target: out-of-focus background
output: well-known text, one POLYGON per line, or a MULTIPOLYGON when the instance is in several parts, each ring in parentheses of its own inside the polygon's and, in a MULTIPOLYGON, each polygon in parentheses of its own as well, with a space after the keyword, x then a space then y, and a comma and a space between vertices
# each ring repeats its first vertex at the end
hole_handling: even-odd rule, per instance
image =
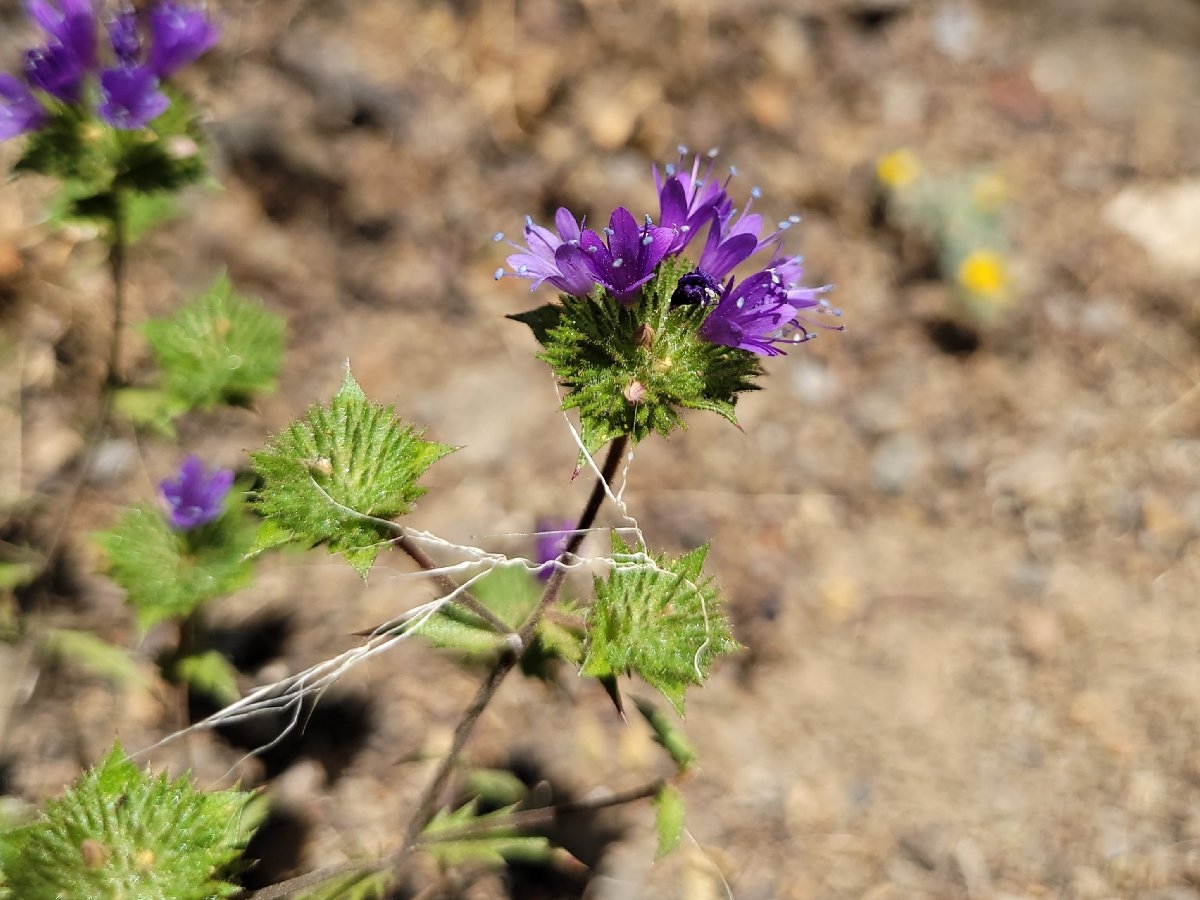
MULTIPOLYGON (((805 255, 811 284, 834 282, 847 328, 768 362, 766 389, 739 404, 744 434, 713 416, 692 415, 687 433, 637 447, 625 496, 652 546, 677 551, 707 541, 745 650, 690 699, 686 724, 702 762, 685 788, 690 836, 681 852, 654 866, 650 810, 623 811, 560 836, 590 871, 500 872, 461 887, 461 897, 711 897, 763 898, 1200 898, 1200 850, 1200 5, 1192 0, 606 2, 542 0, 225 0, 223 42, 187 79, 210 114, 222 185, 190 194, 186 216, 138 247, 131 266, 131 319, 167 312, 226 268, 239 287, 288 317, 288 353, 279 393, 246 410, 187 419, 179 447, 123 435, 107 441, 70 523, 65 564, 20 598, 22 614, 138 644, 118 591, 98 577, 88 532, 111 523, 117 505, 146 499, 186 451, 237 467, 268 433, 335 389, 347 358, 368 393, 462 450, 436 467, 413 523, 454 539, 527 554, 535 515, 574 515, 589 486, 570 480, 576 450, 528 330, 501 317, 548 300, 517 279, 491 280, 505 253, 490 237, 566 205, 597 223, 616 205, 656 212, 650 165, 714 147, 738 203, 758 184, 767 217, 803 216, 787 246, 805 255), (957 202, 991 210, 990 267, 970 269, 957 202)), ((276 803, 255 883, 394 845, 412 802, 479 676, 411 643, 346 678, 314 711, 306 731, 259 759, 241 760, 272 731, 189 737, 147 757, 214 783, 267 783, 276 803)), ((41 222, 47 186, 30 180, 0 187, 2 540, 41 546, 82 447, 106 352, 108 296, 100 248, 83 233, 49 234, 41 222)), ((0 792, 34 800, 57 792, 118 735, 129 750, 148 746, 183 721, 168 692, 125 688, 39 665, 21 645, 0 648, 0 792)), ((317 553, 273 563, 253 589, 213 608, 250 688, 355 645, 357 632, 431 596, 400 560, 383 560, 365 587, 342 562, 317 553)), ((657 750, 640 724, 623 725, 596 686, 568 677, 553 685, 512 680, 482 724, 470 758, 579 795, 601 785, 619 789, 657 771, 657 750)), ((11 70, 31 35, 14 1, 0 5, 0 60, 11 70)), ((149 358, 134 331, 133 377, 149 358)))

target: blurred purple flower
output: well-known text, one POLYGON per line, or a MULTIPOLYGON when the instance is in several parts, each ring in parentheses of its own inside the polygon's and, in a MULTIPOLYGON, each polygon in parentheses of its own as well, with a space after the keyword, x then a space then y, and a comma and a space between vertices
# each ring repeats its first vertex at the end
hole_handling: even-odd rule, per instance
POLYGON ((124 66, 135 66, 140 59, 142 41, 138 28, 138 20, 136 12, 131 8, 124 6, 108 24, 108 31, 110 43, 117 58, 124 66))
POLYGON ((0 140, 6 140, 27 132, 37 130, 44 123, 46 115, 45 111, 23 82, 11 75, 0 73, 0 140))
MULTIPOLYGON (((580 250, 581 225, 567 208, 558 208, 555 218, 556 232, 537 224, 527 215, 524 230, 526 247, 509 242, 519 252, 511 255, 506 260, 512 271, 509 275, 533 279, 532 291, 547 281, 564 293, 580 296, 588 296, 597 283, 580 250)), ((507 274, 499 268, 496 273, 497 280, 507 274)), ((495 240, 503 240, 503 234, 497 234, 495 240)))
POLYGON ((143 127, 163 113, 169 106, 169 100, 159 89, 159 82, 153 71, 145 66, 121 67, 103 70, 100 74, 101 97, 97 112, 103 120, 117 129, 130 130, 143 127))
POLYGON ((96 23, 95 12, 91 0, 60 0, 56 6, 47 0, 27 0, 26 6, 29 16, 36 21, 51 38, 50 44, 60 44, 73 60, 81 71, 91 70, 97 64, 95 31, 96 23))
POLYGON ((218 468, 207 472, 198 456, 190 455, 182 465, 178 479, 164 479, 160 484, 160 490, 166 502, 170 520, 177 529, 185 531, 210 522, 221 514, 224 502, 232 484, 233 474, 232 470, 218 468))
POLYGON ((584 258, 596 281, 605 287, 614 298, 623 303, 633 302, 642 287, 654 276, 657 266, 670 249, 675 234, 668 228, 655 226, 648 221, 644 226, 639 227, 632 214, 624 207, 617 207, 611 215, 609 225, 604 231, 608 244, 594 231, 586 230, 581 234, 580 245, 584 258))
POLYGON ((73 104, 79 100, 85 72, 74 53, 61 43, 53 42, 44 47, 38 47, 27 51, 25 59, 25 73, 29 85, 43 91, 64 103, 73 104))
POLYGON ((538 519, 536 525, 536 560, 539 564, 536 573, 538 580, 547 581, 555 570, 555 562, 564 552, 573 535, 574 523, 563 519, 538 519))
POLYGON ((159 78, 166 78, 197 59, 215 45, 219 36, 219 30, 209 17, 204 9, 184 6, 171 0, 163 0, 150 11, 149 22, 151 41, 149 66, 159 78))

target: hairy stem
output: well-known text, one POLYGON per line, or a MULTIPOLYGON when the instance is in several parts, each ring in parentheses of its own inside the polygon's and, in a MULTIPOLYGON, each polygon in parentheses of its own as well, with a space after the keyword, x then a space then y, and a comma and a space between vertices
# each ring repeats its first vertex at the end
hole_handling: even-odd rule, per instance
MULTIPOLYGON (((519 631, 521 652, 502 655, 477 691, 476 695, 456 727, 450 748, 423 794, 409 823, 403 845, 397 856, 396 864, 402 861, 416 844, 419 837, 435 810, 438 800, 448 781, 456 761, 484 710, 494 697, 500 685, 528 648, 542 614, 557 600, 566 572, 563 567, 556 567, 537 605, 529 615, 519 631)), ((601 478, 597 481, 571 538, 558 559, 563 560, 577 552, 588 529, 592 526, 625 451, 628 439, 624 435, 611 443, 601 471, 601 478)))
POLYGON ((107 366, 106 389, 110 390, 121 383, 119 371, 121 362, 121 334, 124 326, 125 306, 125 277, 127 238, 122 200, 118 195, 117 208, 112 218, 111 245, 109 255, 109 267, 113 284, 113 312, 112 331, 107 366))

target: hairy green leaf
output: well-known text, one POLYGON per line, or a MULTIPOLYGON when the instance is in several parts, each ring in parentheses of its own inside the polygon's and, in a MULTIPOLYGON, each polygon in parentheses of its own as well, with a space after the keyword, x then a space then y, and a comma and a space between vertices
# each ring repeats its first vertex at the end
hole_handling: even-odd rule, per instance
POLYGON ((755 353, 706 342, 698 333, 706 311, 696 307, 671 308, 670 300, 681 276, 687 272, 686 263, 667 260, 636 302, 625 305, 599 291, 592 297, 560 296, 560 305, 550 305, 509 317, 528 325, 543 348, 538 357, 548 363, 561 384, 568 390, 562 409, 579 409, 582 439, 587 452, 594 453, 609 440, 628 433, 635 444, 655 432, 665 436, 684 425, 679 408, 710 410, 737 424, 733 406, 739 393, 757 389, 753 380, 763 372, 755 353))
POLYGON ((456 448, 421 439, 422 432, 399 419, 392 408, 369 402, 350 372, 328 406, 313 406, 303 420, 296 421, 251 457, 255 470, 263 480, 255 501, 276 541, 280 528, 290 532, 296 541, 312 546, 325 542, 330 553, 339 553, 365 578, 381 546, 396 534, 389 521, 410 511, 415 501, 426 492, 416 482, 432 464, 456 448))
POLYGON ((227 705, 237 700, 241 696, 237 684, 237 670, 223 655, 213 649, 175 659, 173 666, 173 675, 177 680, 185 683, 194 691, 211 699, 221 705, 227 705))
POLYGON ((553 856, 553 849, 546 837, 522 835, 505 823, 515 807, 507 807, 485 815, 478 815, 476 802, 472 801, 452 812, 440 810, 426 827, 422 835, 422 848, 443 866, 454 867, 472 863, 493 867, 501 866, 508 860, 519 860, 527 862, 546 862, 553 856), (470 833, 454 836, 461 829, 470 829, 470 833))
POLYGON ((281 318, 264 309, 260 303, 235 293, 228 277, 222 274, 208 291, 186 304, 168 319, 148 322, 142 327, 163 371, 163 386, 168 395, 187 408, 211 408, 220 403, 235 405, 245 403, 252 395, 273 390, 282 358, 284 325, 281 318))
POLYGON ((643 699, 635 698, 635 703, 639 711, 653 730, 655 741, 667 751, 680 773, 686 771, 696 761, 696 753, 678 726, 668 716, 652 703, 643 699))
POLYGON ((149 680, 129 652, 122 648, 115 646, 88 632, 74 629, 50 629, 43 637, 43 652, 53 661, 74 666, 122 685, 136 684, 143 685, 149 680))
POLYGON ((297 900, 384 900, 391 885, 392 877, 391 872, 364 872, 333 879, 312 891, 306 892, 298 896, 297 900))
POLYGON ((39 820, 0 835, 0 872, 13 900, 59 900, 72 897, 90 900, 211 900, 235 895, 240 889, 230 880, 250 833, 242 819, 253 794, 236 790, 203 793, 194 790, 186 776, 175 780, 142 772, 124 756, 118 745, 100 766, 87 772, 63 798, 48 802, 39 820))
POLYGON ((244 587, 252 578, 252 564, 248 557, 254 541, 255 529, 240 502, 233 504, 219 519, 185 533, 174 529, 160 510, 144 507, 128 510, 113 528, 96 534, 95 539, 107 555, 106 573, 127 592, 127 602, 135 609, 139 626, 144 630, 162 619, 188 616, 204 602, 244 587))
POLYGON ((736 651, 739 647, 722 612, 719 593, 712 579, 701 576, 707 544, 677 559, 637 554, 614 532, 612 557, 616 564, 606 580, 595 578, 595 599, 587 614, 587 654, 582 667, 583 674, 601 677, 633 672, 660 691, 682 716, 686 686, 703 684, 715 656, 736 651))
POLYGON ((673 785, 665 784, 658 792, 652 801, 656 814, 656 828, 658 839, 657 844, 656 859, 661 859, 677 847, 682 837, 684 828, 684 805, 682 795, 673 785))

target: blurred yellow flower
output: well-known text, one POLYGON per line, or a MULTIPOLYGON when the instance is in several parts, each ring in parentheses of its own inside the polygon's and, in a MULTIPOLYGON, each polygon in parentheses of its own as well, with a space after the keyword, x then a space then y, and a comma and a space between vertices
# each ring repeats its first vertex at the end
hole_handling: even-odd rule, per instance
POLYGON ((974 206, 984 212, 993 213, 997 212, 1007 204, 1010 196, 1009 186, 1003 177, 993 172, 988 172, 974 179, 971 186, 971 198, 974 206))
POLYGON ((959 285, 973 295, 990 300, 1001 301, 1007 299, 1008 277, 1007 261, 1003 255, 995 251, 987 249, 977 249, 968 254, 959 265, 956 275, 959 285))
POLYGON ((900 148, 879 158, 876 167, 876 176, 881 183, 895 190, 901 189, 913 183, 921 174, 920 162, 912 151, 906 148, 900 148))

